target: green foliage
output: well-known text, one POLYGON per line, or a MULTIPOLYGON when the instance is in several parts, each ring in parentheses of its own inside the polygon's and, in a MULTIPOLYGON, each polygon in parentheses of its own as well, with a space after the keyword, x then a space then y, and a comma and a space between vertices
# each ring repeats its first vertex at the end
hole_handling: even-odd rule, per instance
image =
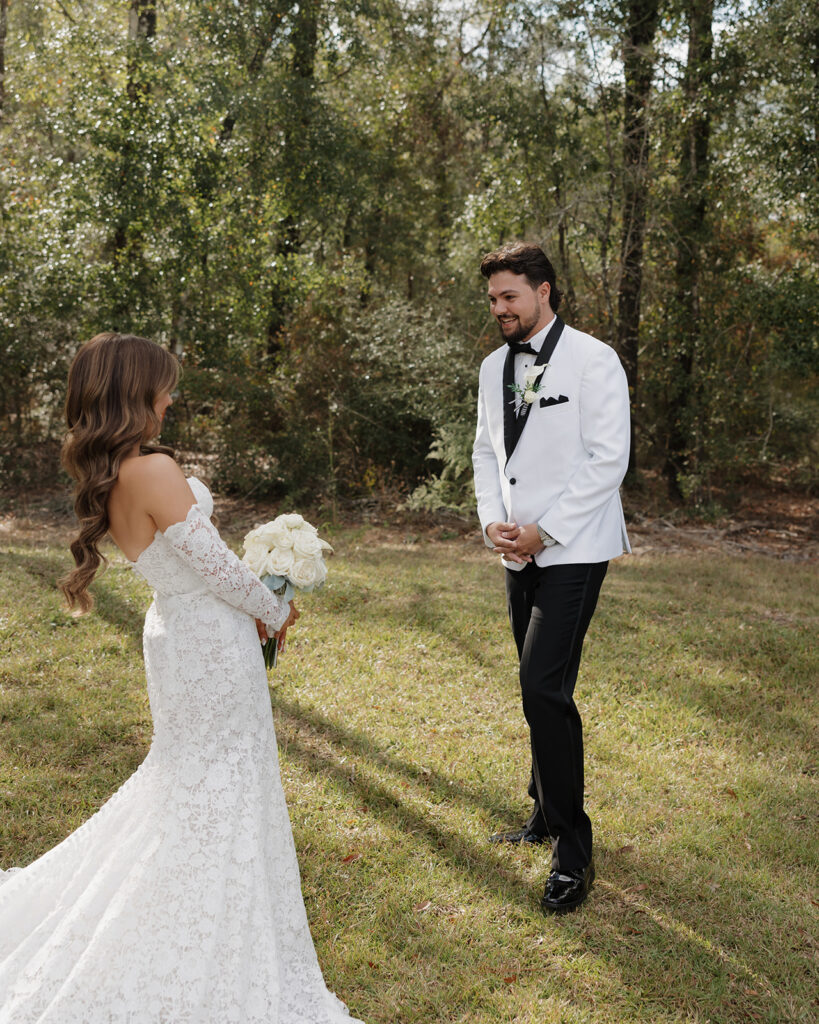
POLYGON ((220 394, 219 401, 210 403, 195 436, 188 431, 183 438, 188 447, 202 449, 211 437, 220 483, 234 488, 309 498, 327 489, 339 497, 370 493, 386 484, 407 491, 425 472, 427 455, 434 430, 466 405, 472 415, 470 398, 472 354, 450 321, 440 314, 425 312, 404 301, 387 300, 362 307, 355 291, 346 297, 337 290, 333 304, 313 299, 293 313, 295 326, 285 332, 275 360, 264 356, 257 366, 246 365, 228 381, 220 371, 194 371, 190 388, 186 371, 181 390, 193 408, 207 401, 208 392, 220 394))
MULTIPOLYGON (((414 489, 407 503, 408 509, 434 511, 443 510, 452 511, 462 515, 471 513, 474 508, 473 468, 471 454, 475 431, 471 415, 469 418, 442 424, 437 430, 427 458, 442 465, 440 470, 414 489)), ((473 408, 468 405, 470 414, 473 408)))
MULTIPOLYGON (((244 492, 364 496, 388 487, 421 504, 464 508, 471 501, 467 460, 478 362, 491 345, 477 264, 482 252, 515 235, 541 241, 556 263, 567 319, 609 342, 616 338, 623 164, 620 4, 465 4, 267 1, 224 5, 170 1, 158 6, 155 36, 129 39, 126 9, 118 0, 34 0, 9 7, 4 106, 0 114, 0 460, 19 481, 53 472, 66 366, 82 340, 112 327, 154 336, 182 357, 186 375, 171 431, 176 442, 212 460, 220 485, 244 492)), ((718 37, 702 102, 712 115, 709 172, 701 197, 707 211, 696 240, 698 348, 687 341, 692 296, 680 291, 680 143, 691 109, 676 62, 687 31, 683 12, 665 9, 656 48, 638 394, 635 399, 640 465, 663 465, 679 431, 678 470, 693 501, 724 480, 816 482, 817 285, 816 14, 806 0, 779 0, 737 11, 718 37)))

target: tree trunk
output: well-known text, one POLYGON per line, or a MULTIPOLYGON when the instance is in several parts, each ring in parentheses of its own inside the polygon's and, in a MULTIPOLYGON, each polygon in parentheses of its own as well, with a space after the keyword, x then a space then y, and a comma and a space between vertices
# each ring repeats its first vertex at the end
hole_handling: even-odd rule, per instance
POLYGON ((625 368, 632 403, 631 442, 628 475, 633 478, 637 468, 635 418, 638 408, 638 360, 644 242, 648 185, 649 139, 650 131, 649 102, 654 69, 653 43, 658 21, 659 0, 627 0, 626 22, 623 44, 624 77, 625 81, 623 135, 623 187, 624 193, 621 247, 621 272, 618 295, 617 345, 625 368))
POLYGON ((577 315, 577 304, 571 269, 567 232, 567 210, 564 200, 564 176, 563 163, 559 155, 556 125, 556 115, 548 93, 545 81, 541 75, 539 90, 544 110, 544 116, 542 120, 542 132, 545 150, 551 153, 550 176, 554 191, 554 203, 558 211, 558 259, 560 270, 559 282, 563 296, 564 308, 562 312, 563 318, 570 323, 575 322, 577 315))
POLYGON ((709 150, 711 127, 711 100, 708 93, 712 75, 713 21, 714 0, 688 0, 689 34, 687 64, 683 82, 684 124, 679 163, 679 192, 673 219, 677 248, 675 268, 675 295, 678 314, 677 331, 672 350, 672 374, 668 410, 668 446, 665 470, 670 496, 677 500, 682 499, 681 476, 696 463, 696 444, 692 443, 692 432, 697 419, 694 373, 701 342, 700 309, 700 275, 706 232, 707 199, 706 190, 709 172, 709 150))
MULTIPOLYGON (((319 20, 322 0, 302 0, 298 7, 292 34, 293 48, 292 66, 293 86, 293 99, 297 105, 298 115, 294 123, 285 130, 283 159, 286 170, 303 164, 304 147, 309 147, 313 116, 313 93, 315 86, 315 66, 319 35, 319 20)), ((274 358, 281 349, 281 334, 293 305, 293 295, 282 281, 277 281, 271 295, 271 306, 267 327, 267 354, 274 358)), ((298 220, 291 211, 280 223, 277 253, 285 260, 299 249, 301 240, 298 220)))
MULTIPOLYGON (((155 37, 157 24, 156 7, 156 0, 130 0, 128 37, 131 48, 128 59, 128 73, 126 90, 130 101, 135 102, 140 94, 144 94, 147 90, 145 84, 139 82, 139 58, 135 48, 145 44, 147 40, 155 37)), ((124 214, 115 226, 113 244, 114 253, 121 253, 127 246, 127 221, 124 214)), ((122 154, 124 167, 123 171, 127 176, 127 166, 131 155, 132 143, 126 143, 122 154)))
POLYGON ((563 177, 559 162, 555 162, 552 168, 555 203, 559 211, 558 230, 558 254, 561 273, 561 286, 565 307, 562 313, 564 320, 573 324, 577 318, 577 303, 572 274, 568 248, 567 231, 567 212, 563 199, 563 177))
POLYGON ((7 34, 7 12, 8 0, 0 0, 0 122, 1 124, 4 116, 5 100, 5 45, 7 34))
MULTIPOLYGON (((285 14, 294 6, 295 0, 288 0, 282 3, 267 3, 268 11, 268 20, 257 29, 257 45, 247 65, 248 81, 254 81, 259 77, 264 65, 265 58, 277 35, 285 21, 285 14)), ((220 143, 225 144, 230 141, 236 124, 237 116, 236 112, 228 112, 222 123, 219 139, 220 143)))
POLYGON ((156 0, 130 0, 130 6, 128 36, 131 43, 131 50, 128 62, 128 76, 127 91, 129 98, 132 102, 136 100, 139 94, 149 92, 149 87, 143 82, 139 82, 140 49, 144 47, 147 41, 155 37, 157 24, 156 0))
MULTIPOLYGON (((813 77, 813 101, 812 108, 814 128, 812 155, 811 159, 814 182, 819 182, 819 12, 815 11, 813 26, 809 36, 810 65, 813 77)), ((819 239, 814 232, 814 252, 819 254, 819 239)))
MULTIPOLYGON (((133 189, 132 168, 138 144, 132 135, 123 142, 119 155, 121 173, 116 188, 117 193, 118 211, 107 248, 115 264, 127 260, 133 267, 140 259, 141 242, 137 232, 131 230, 132 215, 130 211, 131 201, 129 191, 133 189)), ((126 93, 132 106, 150 91, 148 84, 142 80, 140 70, 142 63, 142 51, 148 40, 155 37, 157 25, 156 0, 130 0, 128 32, 129 47, 128 51, 126 93)), ((113 329, 124 329, 132 315, 132 298, 127 287, 117 289, 112 305, 113 329)))

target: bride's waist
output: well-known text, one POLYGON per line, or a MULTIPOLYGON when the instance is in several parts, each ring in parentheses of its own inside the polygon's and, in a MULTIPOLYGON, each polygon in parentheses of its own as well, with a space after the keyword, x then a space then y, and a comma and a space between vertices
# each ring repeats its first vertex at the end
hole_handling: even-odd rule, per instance
POLYGON ((171 614, 175 616, 184 615, 199 617, 209 610, 214 611, 234 617, 249 618, 246 614, 223 600, 207 588, 173 594, 154 591, 152 606, 149 610, 160 616, 171 614))

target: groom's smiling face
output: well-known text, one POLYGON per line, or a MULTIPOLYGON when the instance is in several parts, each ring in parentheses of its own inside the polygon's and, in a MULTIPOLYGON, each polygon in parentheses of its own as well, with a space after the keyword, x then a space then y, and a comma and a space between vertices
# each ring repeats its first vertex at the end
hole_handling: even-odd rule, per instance
POLYGON ((527 340, 549 323, 553 315, 549 302, 550 285, 546 281, 534 289, 525 276, 504 269, 494 274, 488 280, 488 294, 491 311, 497 322, 504 341, 510 343, 519 343, 527 340))

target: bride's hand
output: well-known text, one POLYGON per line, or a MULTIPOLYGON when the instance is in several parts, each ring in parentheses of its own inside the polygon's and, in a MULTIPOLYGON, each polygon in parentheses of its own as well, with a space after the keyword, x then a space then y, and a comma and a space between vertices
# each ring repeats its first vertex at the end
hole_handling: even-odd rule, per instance
POLYGON ((290 608, 290 612, 288 618, 283 625, 282 630, 285 630, 296 622, 300 615, 293 601, 289 602, 290 608))
MULTIPOLYGON (((291 600, 290 605, 290 611, 287 619, 281 628, 274 635, 278 640, 279 651, 283 650, 284 642, 284 638, 288 627, 294 624, 300 616, 300 614, 291 600)), ((255 623, 259 639, 261 644, 266 643, 269 638, 269 634, 265 625, 260 619, 256 618, 255 623)))
POLYGON ((276 637, 278 649, 280 653, 284 650, 284 646, 287 629, 296 622, 300 614, 291 600, 290 605, 290 612, 288 618, 278 632, 274 636, 276 637))

